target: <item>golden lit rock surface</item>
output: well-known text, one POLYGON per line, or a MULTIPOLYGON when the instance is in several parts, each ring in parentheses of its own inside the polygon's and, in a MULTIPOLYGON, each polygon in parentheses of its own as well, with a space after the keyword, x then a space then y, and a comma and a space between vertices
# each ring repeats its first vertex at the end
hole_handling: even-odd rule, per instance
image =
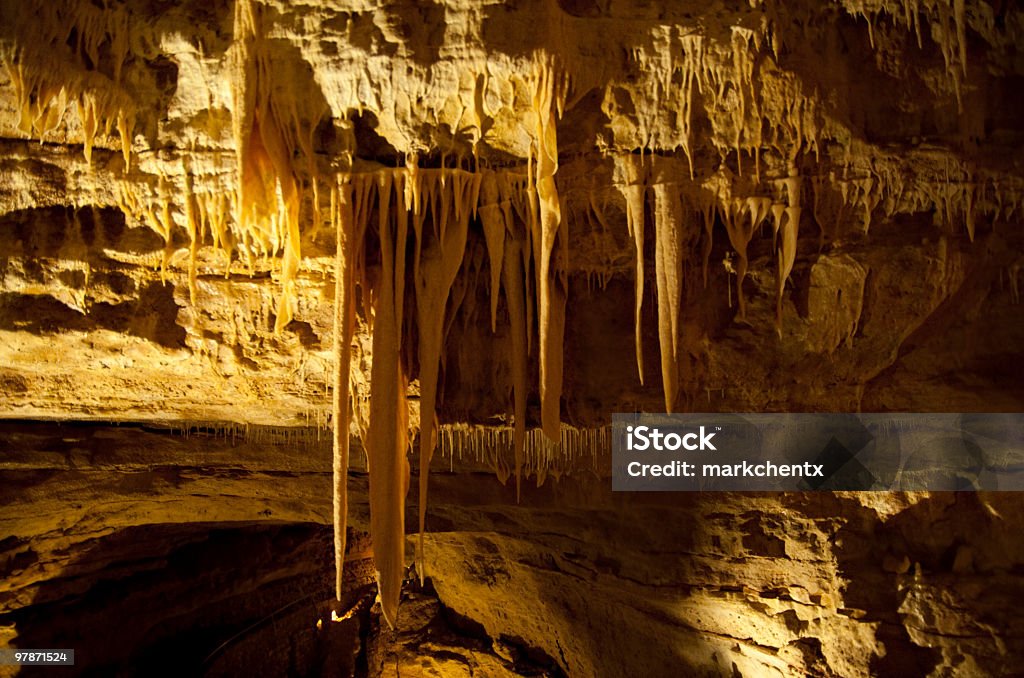
MULTIPOLYGON (((706 409, 853 408, 925 320, 973 282, 980 267, 1000 291, 984 302, 990 317, 1000 317, 1020 268, 1015 222, 1021 198, 1019 88, 1020 11, 983 2, 833 3, 819 7, 796 3, 679 4, 663 12, 618 2, 444 3, 417 10, 400 3, 212 3, 158 9, 140 1, 98 6, 66 1, 28 11, 18 2, 5 3, 0 82, 0 210, 4 217, 3 408, 13 416, 209 420, 292 425, 324 421, 330 408, 334 232, 329 201, 335 179, 392 166, 463 169, 510 178, 501 196, 509 237, 524 243, 533 391, 568 386, 562 420, 598 419, 617 405, 654 406, 659 374, 620 381, 630 400, 618 404, 588 382, 608 352, 572 350, 587 305, 619 324, 619 287, 655 277, 657 255, 631 256, 632 241, 653 251, 660 232, 676 228, 669 268, 679 267, 679 302, 651 317, 638 296, 636 327, 667 326, 672 346, 638 346, 637 352, 665 356, 666 402, 706 409), (864 270, 863 303, 844 302, 842 319, 803 306, 824 272, 818 258, 838 256, 864 270), (757 374, 766 357, 776 374, 799 371, 838 386, 843 396, 757 374), (548 288, 567 296, 565 343, 545 347, 548 315, 557 305, 548 288), (753 366, 726 347, 737 342, 759 346, 753 366), (898 291, 883 281, 894 266, 908 271, 898 291), (776 300, 779 340, 768 336, 776 300), (579 403, 603 399, 598 413, 579 403), (647 188, 628 198, 625 184, 647 188), (550 175, 558 192, 544 197, 550 175)), ((496 331, 479 339, 482 365, 465 365, 449 390, 475 394, 457 413, 479 419, 511 412, 507 312, 496 314, 496 331), (466 372, 489 373, 483 384, 466 372)), ((452 314, 476 320, 482 296, 507 306, 490 242, 487 256, 467 256, 454 287, 452 314)), ((369 344, 363 328, 353 369, 356 397, 368 398, 369 344)), ((485 239, 475 224, 465 251, 476 252, 485 239)), ((650 284, 648 309, 658 309, 658 285, 650 284)), ((473 211, 495 198, 473 194, 473 211)), ((555 417, 549 397, 539 418, 555 417)), ((408 180, 419 192, 425 171, 408 180)))
MULTIPOLYGON (((348 594, 366 598, 357 615, 371 632, 369 658, 391 656, 374 675, 392 675, 439 663, 548 667, 548 675, 586 675, 643 671, 657 676, 684 673, 763 675, 1007 674, 1022 651, 1024 619, 1015 603, 1022 588, 1021 497, 1014 493, 879 493, 614 495, 605 480, 581 474, 537 487, 526 483, 519 503, 512 483, 503 487, 486 474, 456 467, 457 473, 433 473, 426 548, 427 570, 447 620, 467 636, 455 649, 444 649, 453 640, 425 618, 437 613, 416 591, 404 591, 396 630, 391 631, 373 603, 371 546, 362 531, 369 528, 369 494, 364 470, 350 476, 351 525, 345 579, 348 594)), ((245 607, 293 605, 263 627, 233 643, 216 661, 229 675, 248 651, 256 664, 303 663, 312 641, 301 640, 315 625, 314 604, 332 597, 330 443, 269 437, 262 443, 192 432, 188 437, 154 429, 4 423, 0 527, 8 536, 1 544, 0 629, 15 622, 22 641, 48 639, 89 646, 94 655, 127 662, 136 645, 175 635, 180 627, 209 628, 212 638, 229 639, 249 622, 221 629, 214 620, 226 614, 245 620, 245 607), (104 581, 138 593, 109 599, 102 594, 104 581)), ((406 510, 415 511, 415 482, 406 510)))
POLYGON ((346 601, 349 520, 374 543, 361 584, 377 579, 380 603, 359 613, 385 647, 329 650, 424 674, 549 670, 580 676, 684 666, 712 674, 833 675, 999 673, 1020 642, 989 618, 1018 619, 979 588, 987 577, 1016 588, 1015 498, 962 499, 947 497, 720 497, 668 507, 681 526, 658 535, 629 530, 665 509, 607 495, 605 427, 616 411, 1019 411, 1024 400, 1022 270, 1024 13, 1015 3, 984 0, 866 0, 643 3, 620 0, 283 2, 258 0, 168 3, 140 0, 0 2, 0 418, 142 423, 186 430, 201 426, 249 439, 243 445, 196 449, 164 433, 127 465, 100 460, 102 443, 79 461, 74 441, 11 443, 3 472, 19 475, 4 513, 7 615, 32 606, 88 540, 147 525, 266 522, 333 523, 333 597, 346 601), (405 646, 421 640, 400 614, 412 554, 408 525, 419 527, 415 619, 436 619, 432 588, 446 610, 473 621, 477 643, 430 653, 420 666, 405 646), (654 624, 665 643, 636 665, 635 632, 654 624), (50 504, 47 470, 79 473, 101 475, 60 481, 64 507, 50 504), (312 446, 293 458, 259 436, 312 446), (912 532, 914 520, 943 526, 934 541, 912 532), (114 501, 132 508, 93 515, 83 506, 114 501), (578 617, 607 622, 580 633, 578 617))

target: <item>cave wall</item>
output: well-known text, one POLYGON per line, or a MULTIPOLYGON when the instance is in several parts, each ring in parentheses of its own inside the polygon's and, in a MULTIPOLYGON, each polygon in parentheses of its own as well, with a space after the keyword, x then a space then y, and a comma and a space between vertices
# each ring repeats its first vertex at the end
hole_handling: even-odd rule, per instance
POLYGON ((1024 619, 1016 602, 1022 588, 1021 497, 1016 493, 652 493, 612 493, 607 479, 580 474, 525 487, 518 503, 512 483, 500 484, 489 471, 460 468, 433 474, 426 549, 429 592, 406 585, 396 629, 389 629, 375 604, 366 471, 350 474, 350 536, 346 561, 346 603, 355 609, 348 627, 327 622, 333 579, 330 555, 330 447, 328 443, 255 442, 194 431, 188 436, 156 428, 4 423, 0 429, 4 465, 0 472, 0 611, 0 641, 77 647, 78 670, 144 672, 156 664, 190 674, 231 675, 240 667, 259 675, 350 675, 362 656, 362 675, 430 675, 608 675, 643 671, 652 675, 1012 675, 1023 651, 1024 619))
MULTIPOLYGON (((1019 411, 1024 400, 1021 210, 1024 13, 1014 3, 977 0, 653 3, 614 0, 238 2, 0 2, 0 514, 0 640, 64 639, 101 648, 81 670, 140 665, 199 627, 231 642, 225 650, 194 641, 175 667, 218 675, 240 662, 266 672, 404 675, 413 671, 497 675, 1001 675, 1016 671, 1024 623, 1012 603, 1021 587, 1020 500, 1012 494, 617 495, 609 491, 604 427, 613 411, 1019 411), (437 409, 442 427, 432 468, 423 585, 405 584, 395 629, 374 602, 369 483, 362 445, 382 312, 405 311, 399 369, 407 378, 414 434, 422 395, 416 268, 430 233, 462 223, 451 294, 435 311, 444 320, 437 409), (338 263, 356 263, 359 294, 349 355, 353 420, 346 578, 355 616, 314 631, 330 597, 331 449, 338 263), (387 261, 385 235, 424 204, 424 229, 387 261), (379 306, 388 264, 406 264, 405 305, 379 306), (513 422, 528 426, 528 482, 513 484, 513 422), (345 225, 366 228, 351 259, 337 256, 345 225), (116 646, 99 632, 112 609, 129 641, 116 646), (546 342, 543 317, 558 319, 564 294, 564 335, 546 342), (561 445, 542 442, 552 410, 563 425, 561 445), (503 278, 512 269, 497 243, 523 260, 523 282, 503 278), (284 642, 267 619, 296 632, 284 642)), ((412 514, 419 490, 415 481, 397 511, 412 514)))
MULTIPOLYGON (((583 426, 604 424, 613 410, 663 408, 663 374, 675 374, 678 410, 1013 409, 1019 401, 1020 367, 996 368, 1019 339, 1020 69, 1016 48, 1022 18, 1013 5, 967 2, 962 13, 941 2, 890 4, 723 3, 662 9, 629 3, 375 4, 184 3, 168 9, 133 0, 101 9, 72 2, 51 4, 35 13, 7 2, 0 90, 0 232, 3 410, 7 416, 228 421, 283 425, 324 425, 331 386, 334 235, 328 214, 331 176, 397 166, 525 173, 538 144, 532 85, 540 63, 564 80, 564 109, 556 112, 557 187, 562 227, 552 259, 567 291, 561 419, 583 426), (300 223, 296 243, 280 232, 264 244, 242 233, 236 186, 250 142, 237 136, 251 99, 262 96, 292 154, 285 184, 295 183, 300 223), (679 341, 669 373, 661 370, 657 235, 670 229, 664 200, 678 193, 679 244, 667 266, 678 279, 679 341), (630 294, 644 281, 638 320, 643 381, 622 357, 634 351, 630 294), (243 51, 263 69, 255 75, 238 66, 243 51), (259 38, 245 38, 247 10, 259 24, 259 38), (796 212, 767 216, 760 202, 796 212), (735 270, 745 256, 748 270, 739 286, 735 270), (959 354, 956 376, 947 367, 950 351, 959 354), (635 232, 645 232, 638 269, 635 232), (294 273, 282 262, 300 251, 294 273)), ((494 266, 479 216, 474 216, 447 323, 450 327, 439 395, 442 420, 484 422, 511 415, 514 367, 505 292, 498 293, 495 329, 488 322, 494 266)), ((360 322, 352 377, 357 398, 369 394, 370 339, 360 322)), ((528 423, 540 423, 537 376, 530 381, 528 423)), ((534 376, 543 353, 535 343, 528 359, 534 376)), ((371 241, 366 259, 371 278, 379 263, 371 241)))

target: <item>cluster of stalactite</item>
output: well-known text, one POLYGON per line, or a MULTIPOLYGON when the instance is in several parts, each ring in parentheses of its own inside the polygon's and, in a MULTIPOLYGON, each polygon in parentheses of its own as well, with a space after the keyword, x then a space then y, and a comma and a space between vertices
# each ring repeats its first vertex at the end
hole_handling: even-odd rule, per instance
POLYGON ((42 139, 62 125, 70 114, 76 116, 86 159, 90 160, 97 135, 109 136, 115 124, 119 134, 125 163, 129 163, 136 114, 135 105, 123 81, 123 70, 130 53, 129 13, 121 6, 100 6, 87 2, 56 2, 42 11, 16 11, 11 2, 4 6, 3 16, 7 31, 18 38, 16 43, 0 44, 0 58, 6 67, 19 107, 19 129, 31 137, 42 139))
POLYGON ((345 483, 352 412, 349 379, 351 345, 357 308, 363 317, 372 320, 372 361, 368 412, 357 413, 366 420, 364 442, 370 474, 371 531, 385 617, 393 621, 404 571, 404 502, 411 476, 407 460, 412 428, 419 428, 420 490, 419 525, 421 533, 419 571, 422 576, 422 545, 430 461, 437 444, 436 397, 446 332, 450 327, 452 287, 463 265, 470 220, 477 220, 483 229, 492 277, 491 323, 496 323, 499 293, 503 293, 513 340, 514 400, 514 473, 519 487, 526 456, 527 355, 532 342, 530 330, 536 324, 540 389, 543 407, 554 419, 553 440, 560 436, 559 411, 566 268, 542 265, 557 245, 558 218, 544 225, 539 196, 557 203, 553 181, 540 190, 540 174, 524 174, 508 171, 419 168, 412 159, 407 167, 337 175, 330 189, 330 216, 337 233, 335 332, 337 371, 334 394, 337 550, 344 553, 345 483), (410 366, 403 356, 415 353, 420 393, 419 422, 411 424, 407 396, 410 366), (379 265, 368 275, 366 243, 379 245, 379 265), (544 301, 544 289, 554 287, 561 298, 554 303, 544 301), (545 251, 546 228, 556 232, 545 251), (415 319, 404 317, 406 308, 415 308, 415 319), (413 303, 406 304, 405 294, 414 294, 413 303))

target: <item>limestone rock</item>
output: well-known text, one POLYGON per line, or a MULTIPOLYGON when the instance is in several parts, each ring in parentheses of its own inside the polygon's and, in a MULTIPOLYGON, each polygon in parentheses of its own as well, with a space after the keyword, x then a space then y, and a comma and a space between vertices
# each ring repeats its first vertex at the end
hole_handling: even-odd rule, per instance
POLYGON ((241 663, 280 673, 467 675, 1001 675, 1021 656, 1019 500, 1013 496, 926 494, 628 497, 610 495, 605 429, 613 411, 1019 411, 1024 400, 1021 213, 1024 203, 1021 7, 987 0, 872 0, 642 3, 627 0, 224 2, 0 1, 0 419, 0 641, 73 640, 79 631, 97 647, 96 673, 168 655, 161 643, 206 628, 226 645, 191 644, 178 668, 228 674, 241 663), (429 533, 412 586, 404 514, 418 499, 429 533), (108 613, 122 626, 123 648, 98 632, 108 613), (351 585, 352 597, 328 607, 335 578, 351 585), (193 582, 190 557, 210 581, 193 582), (405 468, 421 456, 418 482, 405 468), (121 585, 139 597, 107 595, 121 585), (268 618, 293 634, 267 631, 268 618))

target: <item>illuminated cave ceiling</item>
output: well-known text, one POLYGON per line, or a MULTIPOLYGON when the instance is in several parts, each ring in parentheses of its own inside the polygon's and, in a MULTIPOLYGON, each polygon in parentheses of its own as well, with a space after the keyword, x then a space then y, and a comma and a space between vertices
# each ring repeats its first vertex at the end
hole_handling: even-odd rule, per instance
MULTIPOLYGON (((610 411, 672 407, 695 409, 971 409, 979 403, 942 380, 942 364, 911 370, 909 387, 888 384, 895 360, 929 320, 1003 316, 1020 261, 1021 14, 1011 2, 672 3, 670 8, 584 0, 560 3, 142 3, 4 3, 0 89, 3 339, 0 345, 3 410, 14 416, 232 421, 277 425, 323 423, 329 408, 336 195, 342 184, 365 191, 366 272, 377 276, 379 181, 393 176, 398 201, 470 214, 465 256, 454 274, 439 395, 444 419, 486 422, 511 413, 520 337, 530 344, 527 403, 530 426, 558 417, 560 381, 563 420, 582 425, 604 423, 610 411), (643 356, 644 387, 626 355, 643 356), (561 301, 567 302, 564 343, 558 343, 561 301), (545 363, 548 397, 541 399, 539 362, 545 363), (527 328, 510 326, 510 299, 527 328)), ((353 354, 354 397, 368 395, 370 340, 360 319, 353 354)), ((1013 335, 966 330, 960 341, 997 355, 1013 335)), ((409 252, 406 325, 427 336, 416 318, 416 284, 409 252)))

